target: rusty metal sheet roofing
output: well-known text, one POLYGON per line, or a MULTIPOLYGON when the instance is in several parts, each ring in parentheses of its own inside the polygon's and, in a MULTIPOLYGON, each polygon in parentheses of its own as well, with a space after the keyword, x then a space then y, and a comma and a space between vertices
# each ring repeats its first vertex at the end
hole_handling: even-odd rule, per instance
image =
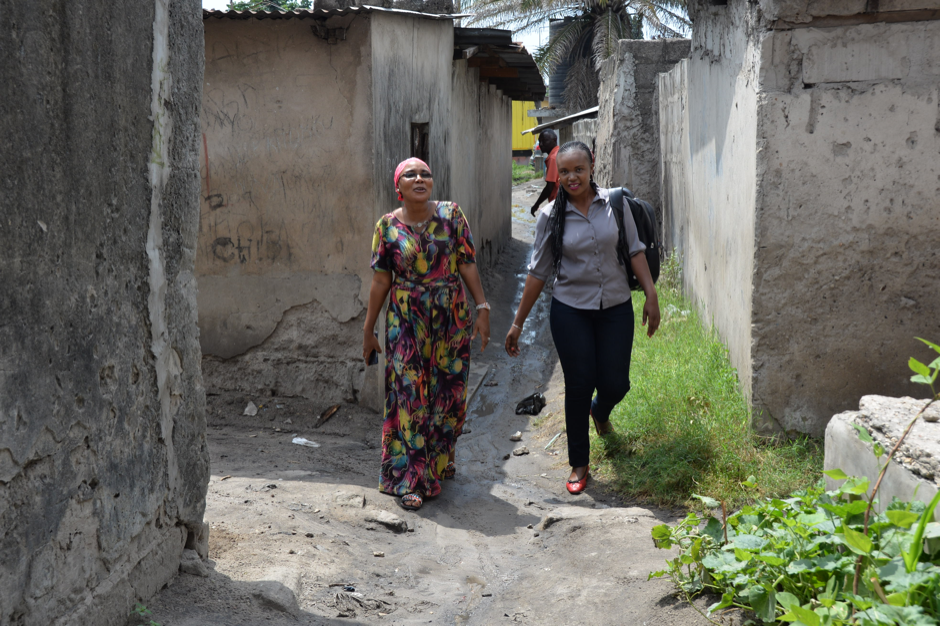
MULTIPOLYGON (((532 57, 523 45, 512 41, 512 32, 506 29, 464 28, 454 27, 454 45, 457 52, 473 48, 479 49, 473 54, 479 58, 498 59, 501 67, 515 69, 517 75, 513 77, 485 77, 480 79, 500 89, 509 99, 525 101, 539 101, 544 99, 546 91, 543 79, 532 57)), ((329 17, 378 12, 421 17, 430 20, 450 20, 472 16, 472 14, 440 14, 417 12, 407 10, 364 5, 335 9, 300 9, 289 11, 213 10, 203 9, 203 20, 210 18, 242 20, 253 19, 324 19, 329 17)), ((461 58, 461 54, 455 54, 455 59, 461 58)))
POLYGON ((228 19, 322 19, 329 17, 363 13, 380 12, 416 16, 433 20, 451 20, 463 17, 470 17, 472 14, 441 14, 427 13, 398 9, 365 5, 361 6, 352 6, 340 9, 298 9, 290 11, 274 10, 270 11, 232 10, 217 10, 203 9, 203 19, 211 18, 228 19))
MULTIPOLYGON (((474 51, 470 59, 487 59, 497 63, 498 67, 516 70, 516 77, 484 77, 480 78, 495 86, 513 100, 526 101, 540 101, 545 98, 546 90, 543 78, 533 58, 523 45, 512 41, 512 31, 500 29, 454 27, 454 43, 456 51, 474 51)), ((459 56, 455 52, 455 60, 459 56)))

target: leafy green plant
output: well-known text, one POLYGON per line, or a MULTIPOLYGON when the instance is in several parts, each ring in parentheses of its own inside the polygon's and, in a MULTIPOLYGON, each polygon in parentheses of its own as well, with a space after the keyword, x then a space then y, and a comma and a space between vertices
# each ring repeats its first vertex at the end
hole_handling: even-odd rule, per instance
MULTIPOLYGON (((871 482, 866 478, 850 477, 838 469, 825 472, 831 479, 844 481, 836 490, 826 492, 821 484, 783 499, 763 499, 728 517, 721 502, 702 496, 695 496, 702 504, 701 516, 694 511, 676 526, 660 525, 651 530, 655 544, 662 549, 679 548, 679 556, 667 561, 667 568, 649 577, 669 577, 688 598, 706 589, 722 598, 708 609, 710 613, 735 608, 751 610, 764 623, 788 622, 801 626, 869 626, 940 625, 940 524, 932 521, 940 499, 940 492, 929 503, 892 501, 882 514, 872 514, 877 493, 889 463, 918 418, 938 398, 934 385, 940 371, 940 356, 927 366, 911 358, 912 381, 929 385, 934 397, 921 409, 886 458, 870 496, 865 497, 871 482), (708 513, 722 507, 721 521, 708 513)), ((879 459, 885 452, 863 428, 858 434, 872 443, 879 459)), ((921 339, 928 346, 940 354, 940 346, 921 339)), ((751 489, 756 486, 752 477, 742 483, 751 489)))
POLYGON ((145 626, 161 626, 161 624, 151 619, 152 613, 146 606, 138 602, 135 606, 130 615, 139 617, 139 622, 145 626))

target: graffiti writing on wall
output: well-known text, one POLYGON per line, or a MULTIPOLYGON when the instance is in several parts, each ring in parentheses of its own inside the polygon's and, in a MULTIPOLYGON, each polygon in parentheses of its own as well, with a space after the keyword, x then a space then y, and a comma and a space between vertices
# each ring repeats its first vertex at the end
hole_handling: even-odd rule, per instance
POLYGON ((212 207, 214 203, 225 203, 221 193, 205 198, 211 210, 202 214, 199 239, 202 259, 213 264, 245 264, 252 263, 290 265, 292 253, 287 224, 284 219, 276 220, 266 219, 248 191, 238 200, 238 204, 244 204, 253 209, 250 216, 226 215, 217 213, 212 207))

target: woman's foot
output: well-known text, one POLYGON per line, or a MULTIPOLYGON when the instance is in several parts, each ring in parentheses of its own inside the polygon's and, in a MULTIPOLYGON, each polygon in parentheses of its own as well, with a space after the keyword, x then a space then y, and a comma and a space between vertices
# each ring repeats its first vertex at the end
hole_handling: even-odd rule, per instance
POLYGON ((585 489, 589 475, 589 467, 587 466, 573 468, 570 476, 566 484, 567 490, 573 494, 579 494, 585 489))
POLYGON ((450 461, 444 469, 443 474, 443 478, 448 479, 454 479, 456 474, 456 470, 455 465, 453 461, 450 461))
POLYGON ((594 423, 596 432, 600 436, 605 436, 614 432, 614 430, 611 422, 609 419, 603 422, 598 422, 597 418, 593 415, 593 408, 590 413, 592 419, 594 423))
POLYGON ((399 503, 402 508, 412 511, 417 511, 423 504, 423 500, 421 495, 417 493, 411 493, 405 495, 400 498, 399 503))

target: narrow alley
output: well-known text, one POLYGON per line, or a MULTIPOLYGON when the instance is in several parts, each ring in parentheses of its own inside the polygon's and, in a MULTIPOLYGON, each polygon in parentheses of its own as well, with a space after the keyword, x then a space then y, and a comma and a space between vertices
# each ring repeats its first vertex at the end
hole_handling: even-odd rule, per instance
POLYGON ((327 406, 297 398, 253 398, 234 394, 208 396, 209 439, 212 471, 206 515, 210 530, 208 579, 183 574, 149 603, 155 620, 166 626, 230 626, 253 624, 614 624, 659 625, 707 623, 691 607, 675 598, 669 580, 646 581, 649 572, 662 568, 667 553, 654 549, 649 528, 676 519, 670 512, 630 506, 605 491, 596 481, 580 496, 569 495, 562 485, 568 473, 564 435, 546 450, 556 431, 550 416, 561 411, 561 374, 552 347, 545 296, 533 313, 523 355, 511 360, 501 346, 520 293, 531 243, 533 219, 519 205, 537 184, 527 183, 514 187, 513 238, 506 253, 483 276, 493 307, 493 342, 481 357, 475 343, 468 427, 458 446, 456 479, 417 513, 401 511, 395 499, 377 492, 382 415, 346 403, 319 429, 314 425, 327 406), (514 414, 516 401, 534 391, 544 391, 550 402, 537 418, 514 414), (241 415, 248 400, 260 405, 258 418, 241 415), (290 443, 297 436, 319 443, 318 449, 290 443), (522 431, 521 443, 509 440, 515 431, 522 431), (514 456, 511 451, 522 446, 529 454, 514 456))

